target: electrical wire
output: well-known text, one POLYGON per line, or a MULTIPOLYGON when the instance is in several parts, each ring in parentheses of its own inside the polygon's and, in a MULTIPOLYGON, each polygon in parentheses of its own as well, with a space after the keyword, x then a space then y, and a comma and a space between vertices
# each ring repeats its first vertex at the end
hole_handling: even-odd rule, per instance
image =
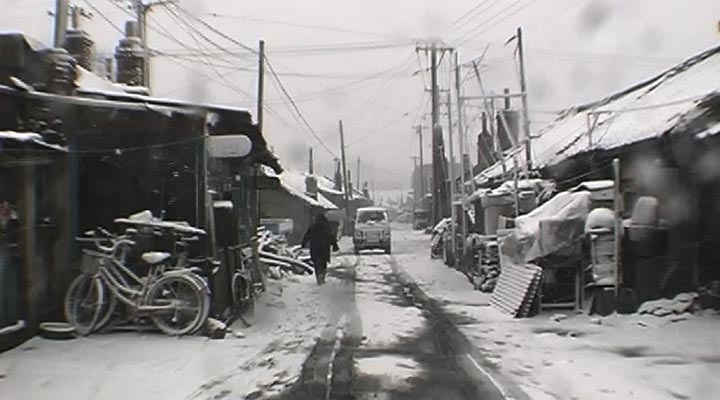
POLYGON ((522 4, 522 0, 517 0, 496 14, 486 20, 465 34, 464 39, 461 38, 456 46, 458 47, 470 40, 473 35, 478 35, 486 32, 501 23, 514 16, 521 11, 536 2, 538 0, 530 0, 524 4, 522 4), (510 13, 503 15, 508 9, 510 13), (490 23, 490 25, 486 24, 490 23))
MULTIPOLYGON (((266 19, 252 17, 224 14, 213 12, 206 15, 218 18, 232 19, 281 25, 300 28, 305 28, 315 30, 329 31, 346 34, 392 38, 396 39, 399 38, 393 35, 367 31, 351 30, 344 28, 333 27, 329 26, 302 24, 294 22, 266 19)), ((406 39, 411 40, 411 37, 406 39)))
POLYGON ((471 18, 472 14, 476 14, 474 16, 475 18, 480 16, 495 5, 491 3, 486 7, 478 11, 481 7, 488 3, 491 0, 484 0, 469 10, 451 23, 449 30, 450 32, 458 30, 462 28, 468 24, 472 20, 471 18))
MULTIPOLYGON (((363 98, 346 93, 341 93, 342 95, 351 99, 357 102, 363 103, 371 106, 381 108, 385 110, 390 109, 399 112, 405 112, 389 105, 378 104, 376 98, 372 100, 365 99, 363 98)), ((408 65, 412 60, 412 54, 410 54, 408 58, 404 59, 398 68, 402 69, 405 68, 405 69, 410 65, 408 65)), ((326 86, 326 90, 337 91, 339 87, 331 88, 326 86)), ((401 76, 404 74, 398 73, 397 76, 401 76)), ((291 70, 287 67, 283 67, 287 70, 291 70)), ((398 78, 397 77, 396 82, 398 78)))
POLYGON ((197 21, 214 33, 223 38, 254 54, 258 54, 258 50, 255 49, 229 36, 215 28, 200 18, 189 12, 175 3, 174 6, 189 17, 197 21))
POLYGON ((84 3, 89 7, 107 23, 113 28, 117 31, 122 34, 124 34, 123 30, 109 19, 105 14, 88 0, 84 0, 84 3))
POLYGON ((410 111, 403 113, 400 117, 392 119, 393 120, 388 121, 380 126, 369 132, 365 135, 358 138, 350 143, 346 144, 346 148, 350 147, 363 141, 379 133, 382 133, 384 128, 386 128, 398 122, 399 121, 404 119, 410 115, 410 111))
MULTIPOLYGON (((168 7, 163 3, 163 7, 165 7, 167 11, 170 15, 181 27, 185 26, 189 31, 191 37, 202 50, 202 45, 193 32, 197 33, 207 40, 206 37, 202 36, 196 28, 189 22, 173 10, 168 7)), ((241 92, 247 93, 248 98, 254 99, 254 96, 239 88, 235 87, 235 85, 227 79, 227 77, 218 70, 215 66, 211 64, 207 58, 205 58, 207 64, 212 70, 221 80, 224 84, 236 91, 241 92)))
POLYGON ((287 97, 296 113, 303 123, 308 130, 312 135, 323 147, 329 154, 335 158, 337 158, 337 156, 329 147, 319 136, 304 116, 275 71, 275 69, 269 59, 265 56, 265 61, 271 74, 277 82, 283 94, 287 97))

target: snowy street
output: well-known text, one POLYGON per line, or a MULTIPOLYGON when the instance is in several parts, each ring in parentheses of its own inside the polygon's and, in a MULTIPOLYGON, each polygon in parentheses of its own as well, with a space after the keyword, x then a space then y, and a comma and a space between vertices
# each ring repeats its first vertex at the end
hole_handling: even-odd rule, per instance
POLYGON ((489 295, 474 290, 463 275, 428 257, 427 235, 397 226, 394 233, 394 254, 368 253, 350 255, 350 242, 343 242, 331 265, 327 284, 318 288, 312 276, 287 276, 271 283, 259 323, 251 328, 233 325, 234 334, 218 341, 199 336, 174 338, 152 332, 114 332, 66 341, 54 341, 37 337, 0 356, 0 391, 3 399, 57 399, 335 399, 607 399, 622 398, 657 399, 715 399, 720 390, 712 377, 720 373, 720 344, 713 332, 718 326, 718 315, 699 315, 671 322, 658 317, 612 316, 598 320, 570 314, 558 322, 543 315, 527 319, 510 319, 488 305, 489 295))

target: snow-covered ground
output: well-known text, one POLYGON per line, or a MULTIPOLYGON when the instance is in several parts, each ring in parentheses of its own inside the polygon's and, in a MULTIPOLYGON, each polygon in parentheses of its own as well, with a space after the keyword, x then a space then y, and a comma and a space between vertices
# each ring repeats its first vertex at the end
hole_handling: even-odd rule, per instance
POLYGON ((270 281, 270 288, 265 297, 264 314, 253 328, 243 328, 239 322, 232 327, 239 335, 229 335, 220 341, 198 336, 174 338, 157 333, 126 332, 102 334, 66 341, 49 340, 37 337, 10 351, 0 354, 0 398, 4 400, 43 400, 72 399, 76 400, 119 399, 183 399, 242 398, 249 394, 268 395, 279 392, 296 380, 302 364, 325 323, 324 303, 313 277, 297 277, 293 276, 281 281, 270 281))
POLYGON ((549 314, 527 319, 512 319, 489 306, 489 295, 474 290, 462 274, 429 257, 429 237, 419 232, 398 231, 394 238, 402 244, 396 257, 397 262, 425 293, 439 302, 447 312, 455 316, 461 331, 501 373, 516 383, 533 399, 716 399, 720 396, 720 319, 716 312, 705 312, 674 322, 669 318, 632 315, 609 316, 600 320, 568 312, 568 318, 558 322, 551 320, 549 314))
MULTIPOLYGON (((552 314, 526 319, 512 319, 489 306, 489 295, 474 290, 463 275, 429 258, 429 236, 400 228, 394 232, 394 254, 340 255, 334 259, 326 286, 318 287, 312 277, 291 276, 270 283, 261 319, 253 328, 233 327, 239 334, 220 340, 197 337, 172 338, 158 333, 118 332, 56 342, 38 337, 0 355, 0 400, 73 399, 234 399, 287 398, 306 371, 306 365, 317 345, 329 344, 325 361, 319 360, 311 373, 324 375, 333 369, 332 361, 349 364, 339 382, 348 382, 358 399, 385 398, 392 392, 411 398, 425 398, 434 390, 429 398, 447 398, 452 389, 472 384, 452 364, 457 357, 446 357, 438 345, 438 331, 445 329, 434 311, 418 303, 411 290, 394 272, 397 268, 407 275, 448 314, 483 357, 475 360, 475 366, 514 388, 519 387, 533 399, 720 399, 720 318, 714 311, 679 319, 632 315, 607 317, 599 320, 571 313, 558 323, 549 318, 552 314)), ((496 398, 483 393, 480 398, 496 398)), ((347 241, 340 246, 348 251, 347 241)))

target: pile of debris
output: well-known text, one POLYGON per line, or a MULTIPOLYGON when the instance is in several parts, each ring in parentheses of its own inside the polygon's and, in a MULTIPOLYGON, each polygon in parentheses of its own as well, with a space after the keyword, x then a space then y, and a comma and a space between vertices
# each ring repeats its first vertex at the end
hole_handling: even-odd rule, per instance
POLYGON ((500 275, 500 268, 498 264, 493 265, 482 265, 479 270, 479 275, 472 275, 472 281, 475 289, 484 292, 488 293, 492 292, 497 284, 498 279, 500 275))
POLYGON ((639 308, 637 312, 639 314, 646 314, 661 317, 672 315, 678 315, 686 313, 692 313, 699 308, 698 301, 698 294, 694 292, 688 293, 681 293, 670 299, 662 299, 644 302, 639 308))
POLYGON ((284 236, 274 234, 268 230, 259 229, 257 238, 260 260, 267 268, 268 276, 274 279, 281 279, 285 273, 289 273, 303 275, 308 275, 313 274, 313 267, 308 263, 310 258, 306 251, 298 246, 288 246, 284 236))
POLYGON ((474 235, 478 237, 473 239, 473 243, 470 247, 477 253, 476 268, 471 269, 469 278, 473 284, 475 289, 485 292, 492 292, 496 286, 500 273, 500 264, 497 240, 487 240, 488 237, 483 237, 479 235, 474 235))

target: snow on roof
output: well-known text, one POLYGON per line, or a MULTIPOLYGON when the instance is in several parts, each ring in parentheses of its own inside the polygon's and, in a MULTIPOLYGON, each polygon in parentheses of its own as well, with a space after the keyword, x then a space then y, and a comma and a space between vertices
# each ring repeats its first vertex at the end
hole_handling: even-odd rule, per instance
MULTIPOLYGON (((161 112, 162 110, 188 113, 195 112, 190 109, 181 109, 175 106, 153 105, 151 108, 149 104, 129 101, 109 100, 75 96, 71 96, 35 91, 24 94, 24 96, 36 99, 51 101, 55 101, 70 104, 84 105, 97 107, 118 108, 140 110, 151 110, 161 112)), ((0 84, 0 93, 5 93, 16 94, 20 92, 15 88, 11 87, 0 84)))
POLYGON ((158 228, 171 229, 182 233, 198 235, 204 235, 207 233, 202 229, 196 228, 183 221, 172 221, 162 220, 155 217, 152 214, 149 210, 145 210, 124 218, 116 218, 114 222, 122 224, 149 227, 154 227, 158 228))
MULTIPOLYGON (((650 79, 596 102, 572 108, 563 112, 556 120, 540 130, 538 138, 532 141, 533 165, 541 168, 553 165, 573 156, 593 150, 608 150, 658 137, 679 125, 691 115, 702 115, 696 111, 703 107, 704 101, 720 95, 720 46, 702 52, 650 79), (587 124, 597 117, 597 123, 589 138, 587 124)), ((499 161, 476 176, 476 182, 500 176, 502 172, 502 166, 499 161)), ((705 127, 698 127, 696 132, 686 132, 690 134, 712 135, 720 133, 720 128, 714 125, 719 121, 708 121, 705 127)), ((512 170, 512 156, 521 154, 522 148, 509 152, 505 162, 507 170, 512 170)), ((525 161, 523 156, 518 156, 519 167, 523 167, 525 161)))
POLYGON ((20 142, 27 142, 37 140, 41 140, 41 135, 37 133, 22 132, 6 131, 0 131, 0 139, 5 139, 14 140, 20 142))
POLYGON ((612 189, 614 186, 614 182, 611 180, 598 180, 594 181, 589 181, 583 182, 574 188, 570 190, 571 192, 584 191, 594 191, 612 189))
POLYGON ((14 36, 21 37, 30 48, 35 51, 46 49, 49 47, 39 40, 25 35, 22 31, 10 30, 0 30, 0 36, 14 36))
POLYGON ((234 206, 232 201, 224 200, 222 201, 214 201, 213 203, 213 207, 216 208, 228 209, 232 209, 234 206))
POLYGON ((282 187, 290 194, 304 201, 312 206, 320 207, 326 210, 330 210, 337 209, 337 206, 322 195, 319 191, 314 199, 310 194, 306 192, 306 184, 305 182, 306 174, 296 171, 289 170, 285 170, 279 175, 266 166, 263 166, 264 173, 269 176, 278 178, 282 187))
POLYGON ((318 189, 324 192, 331 194, 339 195, 343 195, 345 193, 341 190, 335 190, 335 183, 330 179, 324 176, 315 174, 315 177, 317 181, 318 185, 318 189))
POLYGON ((371 206, 373 207, 361 207, 357 209, 358 212, 363 211, 363 212, 366 211, 373 212, 371 211, 386 212, 387 210, 387 209, 383 207, 371 206))
POLYGON ((31 132, 0 131, 0 139, 5 140, 12 140, 17 142, 26 143, 32 143, 42 147, 44 147, 58 151, 67 152, 67 148, 62 146, 57 145, 45 142, 40 134, 31 132))
POLYGON ((111 93, 121 95, 126 94, 124 85, 117 84, 86 69, 78 65, 77 70, 77 76, 75 83, 80 91, 89 93, 104 94, 111 93))

